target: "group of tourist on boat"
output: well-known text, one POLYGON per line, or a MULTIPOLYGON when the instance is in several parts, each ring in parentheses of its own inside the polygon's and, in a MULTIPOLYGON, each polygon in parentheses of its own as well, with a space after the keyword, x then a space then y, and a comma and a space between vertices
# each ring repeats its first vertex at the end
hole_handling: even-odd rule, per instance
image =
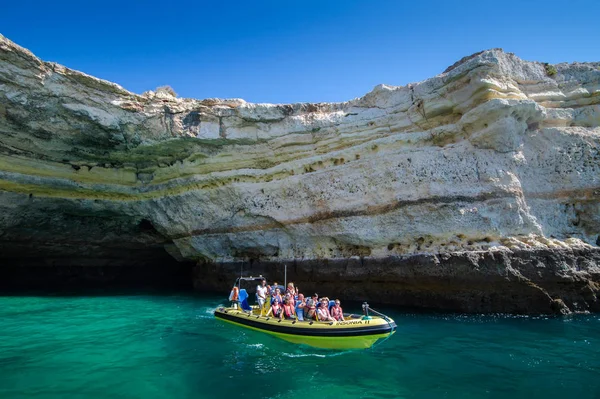
POLYGON ((285 319, 325 321, 344 321, 343 311, 340 305, 340 300, 331 301, 328 297, 319 298, 318 294, 314 293, 311 297, 307 298, 295 287, 293 282, 288 283, 284 293, 282 291, 283 287, 279 286, 276 282, 272 286, 267 284, 266 279, 262 279, 256 289, 256 295, 257 303, 262 314, 268 317, 272 316, 276 318, 285 319))
POLYGON ((328 349, 362 349, 371 347, 380 340, 389 338, 396 331, 396 324, 392 319, 370 308, 367 302, 362 303, 363 314, 344 314, 339 300, 330 300, 317 294, 304 296, 293 283, 286 283, 282 286, 276 283, 269 285, 263 276, 240 276, 235 280, 229 296, 230 306, 220 306, 214 311, 215 317, 227 322, 236 324, 240 326, 264 332, 293 343, 328 349), (250 305, 249 294, 256 294, 257 305, 250 305), (251 281, 250 292, 241 286, 251 281), (255 293, 253 286, 258 283, 255 293), (373 317, 368 312, 374 312, 373 317))

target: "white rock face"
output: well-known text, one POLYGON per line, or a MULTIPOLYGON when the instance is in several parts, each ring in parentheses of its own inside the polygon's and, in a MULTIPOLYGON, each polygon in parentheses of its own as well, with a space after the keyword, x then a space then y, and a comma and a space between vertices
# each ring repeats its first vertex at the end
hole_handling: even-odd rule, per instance
POLYGON ((184 100, 151 92, 141 97, 111 83, 38 59, 26 50, 0 36, 0 226, 5 242, 19 241, 55 243, 57 249, 85 230, 88 244, 99 247, 149 242, 168 246, 169 252, 180 259, 226 261, 249 259, 331 259, 510 248, 564 248, 597 246, 600 232, 600 72, 598 63, 559 64, 551 77, 542 63, 525 61, 495 48, 466 58, 436 77, 403 87, 380 85, 363 97, 343 103, 271 105, 246 103, 242 100, 184 100), (153 229, 152 239, 138 229, 142 220, 153 229), (97 227, 86 229, 92 219, 97 227))

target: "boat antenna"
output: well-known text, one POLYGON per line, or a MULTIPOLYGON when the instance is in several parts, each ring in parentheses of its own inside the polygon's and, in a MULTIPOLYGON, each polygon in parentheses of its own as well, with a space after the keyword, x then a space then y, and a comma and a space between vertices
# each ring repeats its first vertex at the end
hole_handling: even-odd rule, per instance
POLYGON ((287 264, 284 264, 284 289, 288 288, 287 287, 287 264))
POLYGON ((243 265, 244 261, 243 258, 241 263, 240 270, 240 288, 241 286, 241 280, 243 276, 243 265))

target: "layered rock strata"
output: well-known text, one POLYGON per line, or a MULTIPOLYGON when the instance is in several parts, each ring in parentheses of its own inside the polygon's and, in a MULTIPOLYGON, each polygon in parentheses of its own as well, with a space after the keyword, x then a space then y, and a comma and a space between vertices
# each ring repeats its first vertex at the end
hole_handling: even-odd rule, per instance
POLYGON ((133 259, 158 259, 165 250, 175 260, 196 262, 197 287, 220 287, 222 278, 244 261, 259 270, 284 263, 296 265, 298 283, 329 285, 328 289, 360 299, 379 293, 380 300, 396 304, 467 311, 545 312, 598 309, 600 222, 600 63, 548 64, 528 62, 496 48, 467 57, 432 79, 402 87, 379 86, 364 96, 344 103, 292 104, 287 105, 253 104, 237 99, 177 99, 164 92, 135 95, 116 85, 38 58, 0 36, 0 256, 29 264, 121 265, 133 259))

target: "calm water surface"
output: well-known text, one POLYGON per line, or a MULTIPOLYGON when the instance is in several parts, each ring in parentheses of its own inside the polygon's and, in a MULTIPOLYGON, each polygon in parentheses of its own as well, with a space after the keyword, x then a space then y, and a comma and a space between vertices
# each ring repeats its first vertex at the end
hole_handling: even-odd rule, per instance
POLYGON ((211 310, 223 302, 222 298, 190 295, 138 295, 134 296, 26 296, 0 297, 0 398, 270 398, 546 398, 600 398, 600 314, 559 318, 412 314, 385 309, 399 324, 398 333, 375 349, 352 352, 332 352, 295 346, 267 335, 239 328, 214 319, 211 310))

